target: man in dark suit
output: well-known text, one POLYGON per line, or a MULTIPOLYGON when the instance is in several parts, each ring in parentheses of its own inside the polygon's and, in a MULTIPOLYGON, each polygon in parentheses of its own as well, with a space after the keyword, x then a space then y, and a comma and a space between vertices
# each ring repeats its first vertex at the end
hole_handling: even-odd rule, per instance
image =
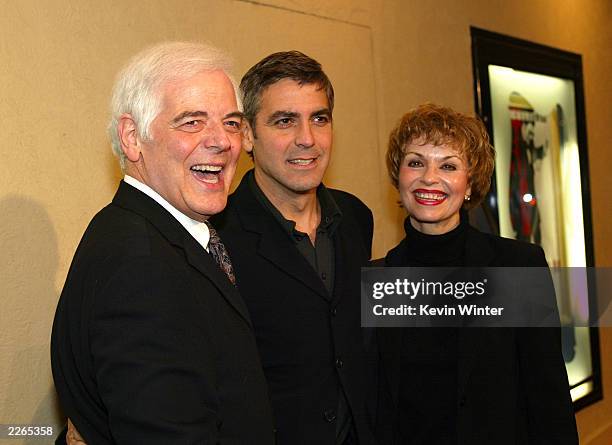
POLYGON ((82 238, 74 258, 56 311, 51 344, 53 375, 62 407, 83 437, 89 444, 273 444, 274 438, 272 415, 251 321, 246 306, 231 281, 235 278, 216 234, 206 223, 209 217, 223 210, 241 146, 242 120, 225 57, 213 47, 184 43, 158 45, 137 55, 120 74, 114 89, 110 130, 114 152, 119 156, 125 175, 112 202, 95 216, 82 238))
POLYGON ((332 136, 333 87, 318 62, 297 51, 272 54, 253 66, 242 79, 241 85, 246 117, 250 125, 246 149, 253 157, 254 169, 246 174, 235 193, 230 197, 226 211, 212 219, 230 252, 235 269, 238 287, 249 309, 270 393, 280 445, 321 444, 372 444, 374 440, 366 407, 366 391, 377 384, 368 372, 363 336, 360 326, 360 269, 370 258, 373 225, 371 212, 357 197, 341 191, 328 189, 321 182, 331 156, 332 136))

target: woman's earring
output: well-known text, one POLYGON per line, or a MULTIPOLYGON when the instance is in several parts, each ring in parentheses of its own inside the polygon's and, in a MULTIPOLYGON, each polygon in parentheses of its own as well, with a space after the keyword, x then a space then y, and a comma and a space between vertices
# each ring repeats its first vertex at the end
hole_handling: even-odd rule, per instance
POLYGON ((469 202, 471 199, 471 195, 465 195, 464 197, 464 201, 469 202))

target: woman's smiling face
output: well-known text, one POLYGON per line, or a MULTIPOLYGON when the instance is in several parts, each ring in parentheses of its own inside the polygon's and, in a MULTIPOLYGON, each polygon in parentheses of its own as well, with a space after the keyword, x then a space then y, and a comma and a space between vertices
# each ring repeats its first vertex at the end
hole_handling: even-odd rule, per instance
POLYGON ((460 220, 460 211, 466 195, 470 195, 471 189, 469 185, 468 164, 464 156, 452 147, 446 144, 436 146, 431 144, 419 145, 417 140, 406 147, 404 159, 399 170, 399 191, 403 205, 407 210, 413 226, 422 233, 431 234, 440 234, 447 233, 458 225, 460 220))

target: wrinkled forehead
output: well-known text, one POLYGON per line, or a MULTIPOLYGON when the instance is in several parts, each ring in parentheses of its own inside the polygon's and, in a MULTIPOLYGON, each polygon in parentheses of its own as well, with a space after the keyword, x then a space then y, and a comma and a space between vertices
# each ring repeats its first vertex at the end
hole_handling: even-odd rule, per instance
POLYGON ((156 99, 162 103, 170 103, 177 104, 199 94, 205 94, 209 95, 211 99, 217 98, 218 99, 229 100, 236 104, 237 108, 242 110, 240 98, 237 92, 236 85, 232 78, 227 72, 222 69, 200 69, 194 71, 169 75, 159 80, 153 87, 153 92, 156 99))

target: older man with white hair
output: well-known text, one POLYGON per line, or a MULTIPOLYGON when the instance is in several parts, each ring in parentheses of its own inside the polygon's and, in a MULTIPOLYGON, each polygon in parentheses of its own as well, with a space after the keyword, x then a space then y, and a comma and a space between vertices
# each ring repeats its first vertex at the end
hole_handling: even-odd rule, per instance
POLYGON ((192 43, 165 43, 139 53, 118 76, 113 95, 110 135, 125 175, 112 202, 93 218, 75 254, 57 309, 52 334, 52 364, 55 383, 62 407, 89 444, 204 444, 268 444, 274 441, 273 423, 265 381, 248 312, 235 287, 231 262, 208 218, 224 209, 241 146, 243 121, 226 57, 216 48, 192 43))

